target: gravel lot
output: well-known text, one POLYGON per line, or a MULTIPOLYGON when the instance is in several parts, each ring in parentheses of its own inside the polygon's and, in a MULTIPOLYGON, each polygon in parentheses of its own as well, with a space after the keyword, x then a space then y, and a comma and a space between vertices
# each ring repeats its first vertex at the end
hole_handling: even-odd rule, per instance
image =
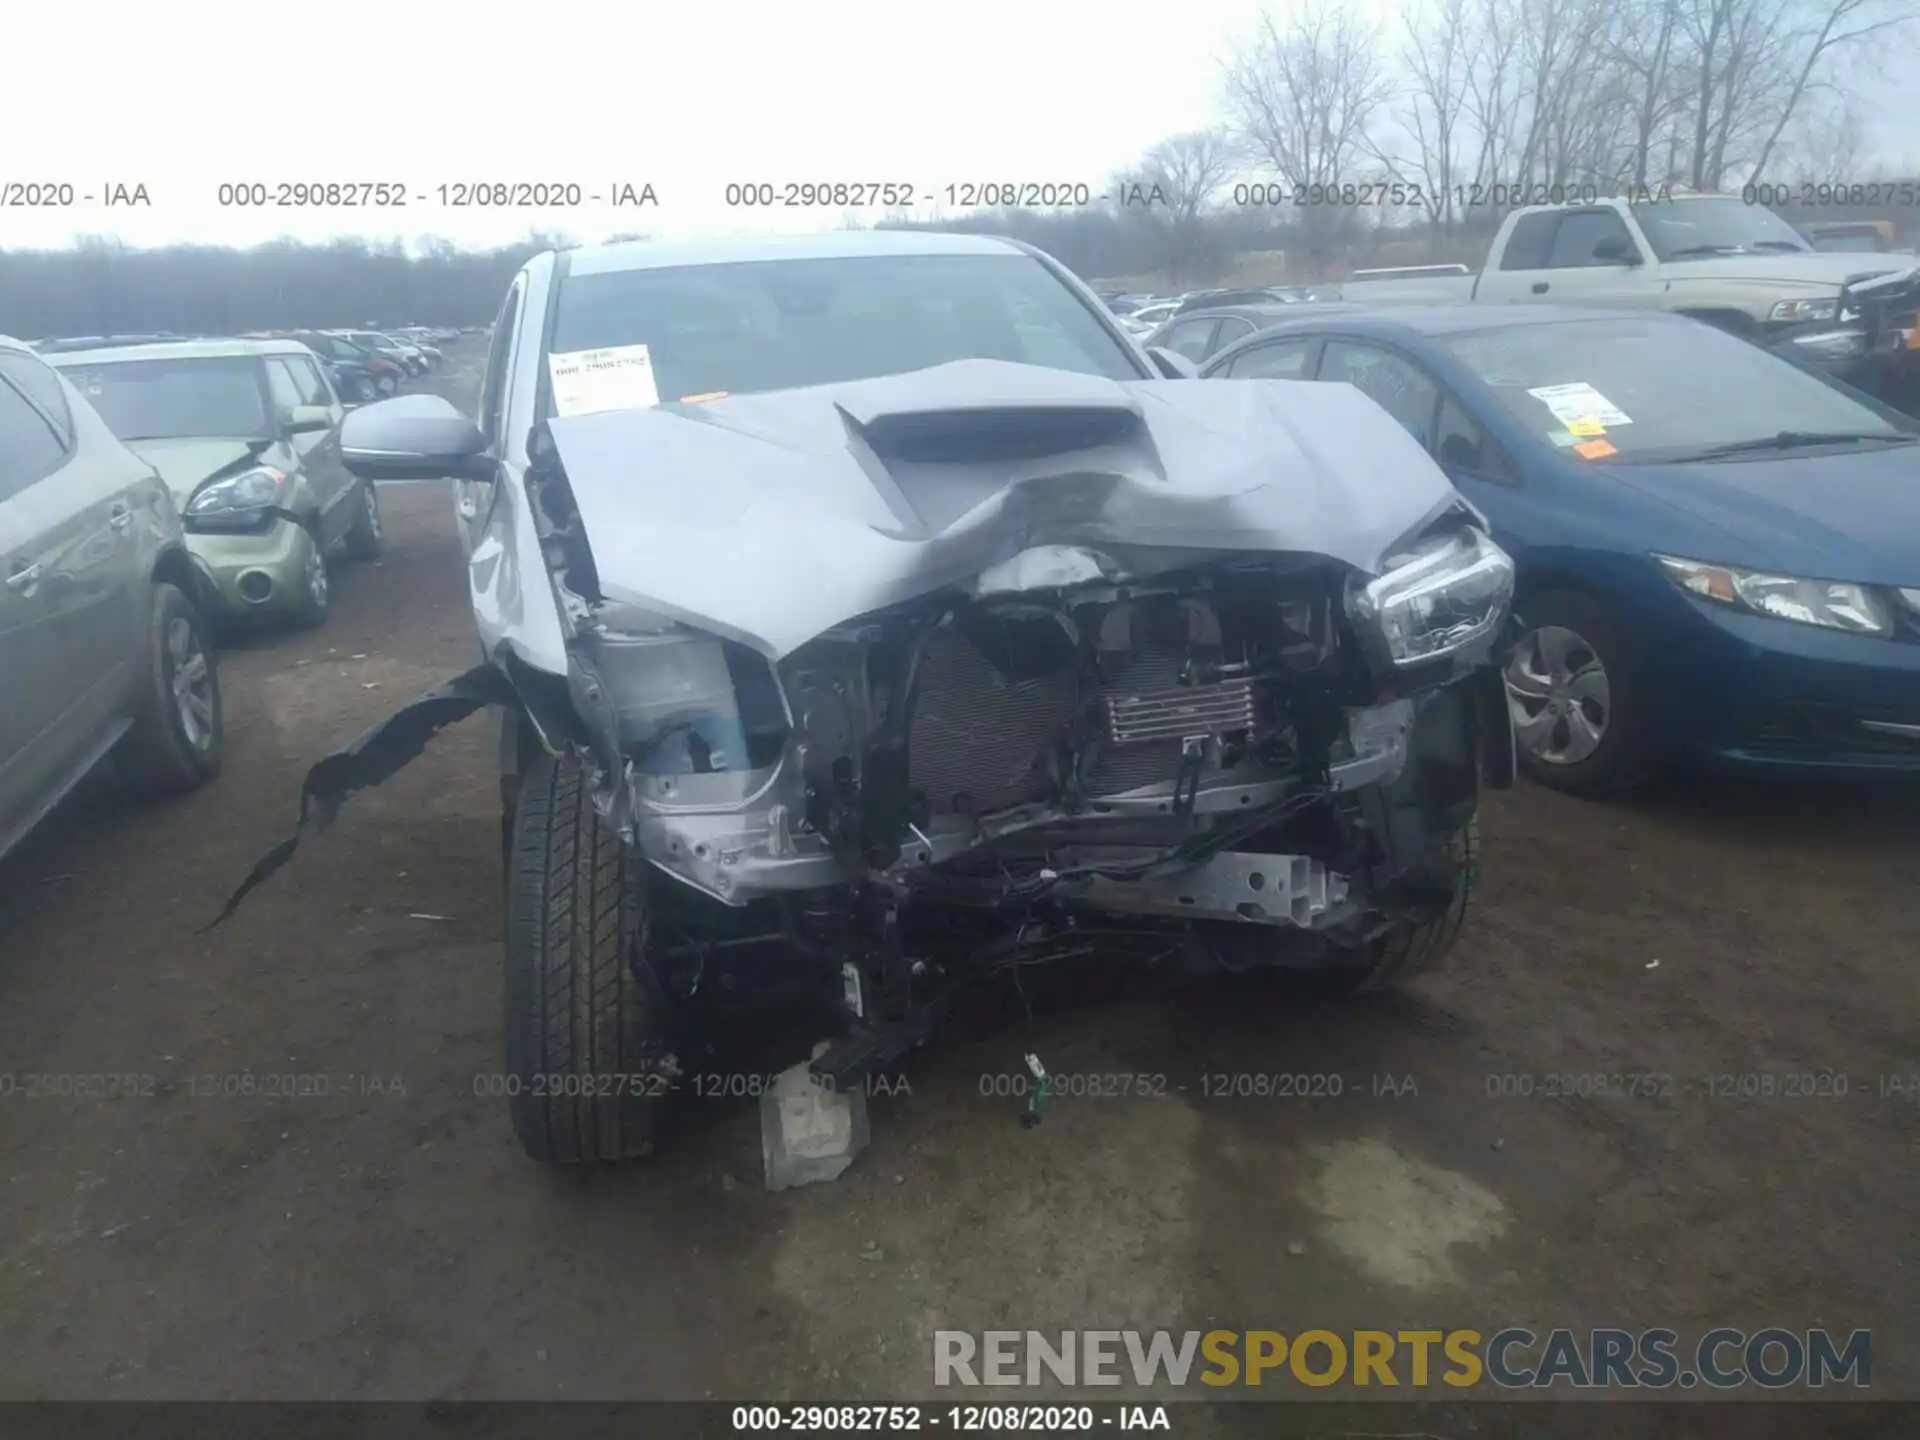
MULTIPOLYGON (((549 1174, 519 1156, 500 1100, 475 1094, 498 1068, 500 884, 489 720, 465 722, 387 786, 354 800, 337 825, 214 934, 197 934, 250 863, 290 826, 305 764, 477 655, 449 502, 440 486, 387 486, 384 562, 343 572, 327 629, 240 642, 224 659, 230 754, 220 782, 183 803, 131 812, 107 785, 92 786, 0 870, 0 1043, 15 1084, 0 1102, 0 1395, 10 1398, 902 1398, 930 1395, 933 1329, 1591 1325, 1873 1327, 1878 1397, 1916 1396, 1920 1259, 1913 1194, 1920 1088, 1920 806, 1912 789, 1676 786, 1632 805, 1588 805, 1529 788, 1488 799, 1481 902, 1450 970, 1399 996, 1361 1005, 1320 1003, 1275 986, 1145 987, 1089 995, 992 1033, 949 1036, 910 1070, 911 1094, 875 1101, 873 1145, 839 1183, 771 1196, 759 1186, 758 1119, 750 1104, 707 1102, 700 1124, 654 1162, 602 1175, 549 1174), (1032 1047, 1055 1072, 1165 1075, 1163 1096, 1056 1101, 1039 1128, 1022 1129, 1016 1101, 981 1096, 1032 1047), (1488 1090, 1565 1072, 1670 1074, 1676 1095, 1492 1099, 1488 1090), (1204 1074, 1338 1075, 1339 1099, 1207 1098, 1204 1074), (1844 1075, 1845 1098, 1715 1096, 1711 1076, 1844 1075), (153 1075, 153 1093, 91 1100, 25 1093, 35 1075, 153 1075)), ((433 383, 467 401, 481 360, 468 341, 433 383)))

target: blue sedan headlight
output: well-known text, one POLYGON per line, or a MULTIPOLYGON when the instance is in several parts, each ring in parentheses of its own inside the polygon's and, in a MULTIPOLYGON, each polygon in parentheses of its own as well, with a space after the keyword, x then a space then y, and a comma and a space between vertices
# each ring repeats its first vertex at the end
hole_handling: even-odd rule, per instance
POLYGON ((1393 562, 1385 574, 1350 593, 1349 610, 1355 622, 1370 628, 1382 639, 1394 667, 1414 666, 1461 650, 1495 631, 1508 611, 1514 589, 1514 566, 1511 558, 1482 531, 1469 527, 1430 540, 1393 562))
POLYGON ((1886 603, 1871 590, 1859 584, 1786 576, 1657 554, 1652 557, 1672 581, 1689 594, 1756 614, 1855 633, 1885 636, 1893 632, 1892 618, 1886 603))

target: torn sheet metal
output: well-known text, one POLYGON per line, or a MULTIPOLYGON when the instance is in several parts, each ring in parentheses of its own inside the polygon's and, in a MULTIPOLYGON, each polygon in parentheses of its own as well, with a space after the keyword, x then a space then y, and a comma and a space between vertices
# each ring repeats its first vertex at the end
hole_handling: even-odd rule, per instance
POLYGON ((705 404, 554 417, 549 423, 606 597, 675 617, 779 659, 837 623, 979 577, 1037 547, 1080 548, 1109 558, 1118 570, 1140 576, 1227 552, 1326 556, 1376 574, 1393 546, 1462 500, 1422 446, 1352 387, 1261 381, 1120 381, 1000 361, 968 360, 874 380, 730 397, 705 404))
POLYGON ((425 692, 359 736, 347 746, 322 758, 309 769, 302 785, 299 815, 294 831, 259 860, 228 900, 219 915, 200 932, 210 931, 233 914, 249 893, 277 872, 292 858, 301 840, 328 827, 343 801, 354 792, 382 783, 420 755, 430 739, 442 729, 488 706, 518 703, 515 688, 505 672, 491 663, 484 663, 425 692))

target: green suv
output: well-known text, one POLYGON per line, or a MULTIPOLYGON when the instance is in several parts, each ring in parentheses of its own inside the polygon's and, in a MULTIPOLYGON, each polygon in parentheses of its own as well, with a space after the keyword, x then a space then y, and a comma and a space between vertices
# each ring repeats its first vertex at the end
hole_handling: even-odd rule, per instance
POLYGON ((140 345, 65 353, 49 358, 100 414, 117 437, 156 468, 176 496, 205 601, 224 618, 279 617, 312 627, 325 621, 331 601, 330 556, 370 560, 381 551, 382 532, 376 489, 344 470, 337 433, 346 412, 314 354, 296 341, 235 339, 140 345))

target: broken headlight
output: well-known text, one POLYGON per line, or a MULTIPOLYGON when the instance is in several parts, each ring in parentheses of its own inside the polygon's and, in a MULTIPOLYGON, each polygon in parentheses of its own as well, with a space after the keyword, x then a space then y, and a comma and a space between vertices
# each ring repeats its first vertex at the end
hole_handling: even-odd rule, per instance
POLYGON ((1514 587, 1514 563, 1484 532, 1470 526, 1426 541, 1407 554, 1395 558, 1386 573, 1349 593, 1348 609, 1355 622, 1379 636, 1394 667, 1414 666, 1457 651, 1494 632, 1508 610, 1514 587))
POLYGON ((1757 614, 1856 633, 1886 636, 1894 629, 1888 608, 1876 594, 1859 584, 1778 575, 1657 554, 1652 557, 1672 581, 1689 594, 1757 614))

